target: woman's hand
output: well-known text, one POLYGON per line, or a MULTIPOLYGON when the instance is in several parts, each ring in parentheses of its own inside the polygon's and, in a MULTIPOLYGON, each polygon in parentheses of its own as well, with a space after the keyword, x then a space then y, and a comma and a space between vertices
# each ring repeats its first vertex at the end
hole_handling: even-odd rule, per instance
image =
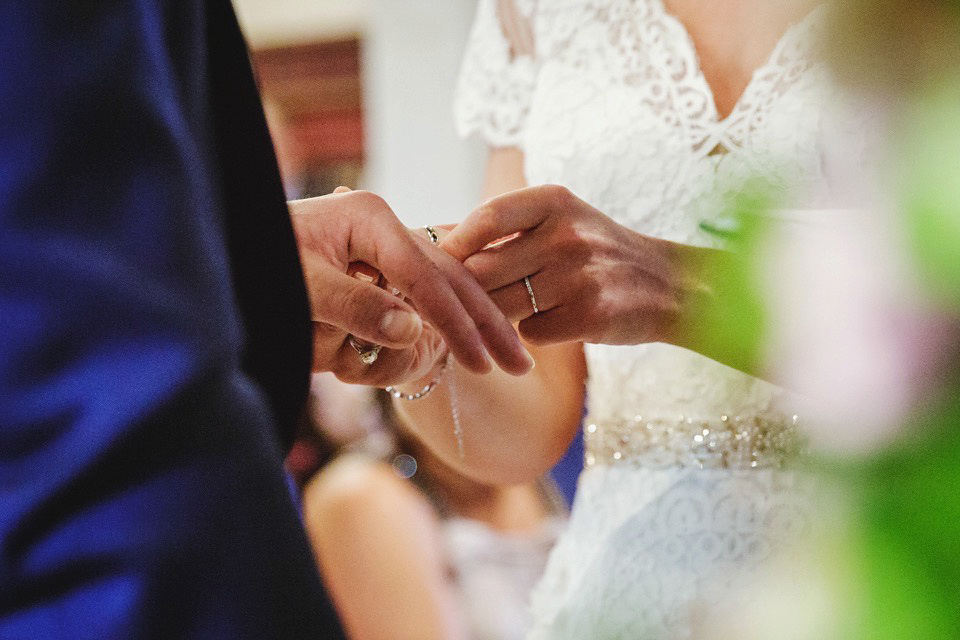
POLYGON ((535 345, 577 341, 606 344, 633 344, 672 340, 688 295, 703 288, 689 267, 701 262, 694 248, 648 237, 624 228, 562 187, 543 186, 522 189, 494 198, 476 210, 444 239, 440 246, 466 265, 508 318, 519 323, 520 335, 535 345), (527 290, 527 276, 534 294, 527 290), (534 313, 533 297, 539 311, 534 313))

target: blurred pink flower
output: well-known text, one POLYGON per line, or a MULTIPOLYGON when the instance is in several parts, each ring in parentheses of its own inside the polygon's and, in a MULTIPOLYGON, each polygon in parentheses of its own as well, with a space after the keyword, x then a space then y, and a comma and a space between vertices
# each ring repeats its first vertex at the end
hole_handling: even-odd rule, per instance
POLYGON ((887 207, 787 212, 766 245, 762 280, 769 304, 771 332, 769 347, 771 367, 780 384, 803 395, 806 414, 802 417, 814 445, 846 453, 865 452, 886 442, 898 433, 907 416, 924 394, 936 387, 935 366, 938 356, 952 339, 952 332, 944 330, 946 322, 924 297, 924 288, 913 270, 896 215, 887 207))

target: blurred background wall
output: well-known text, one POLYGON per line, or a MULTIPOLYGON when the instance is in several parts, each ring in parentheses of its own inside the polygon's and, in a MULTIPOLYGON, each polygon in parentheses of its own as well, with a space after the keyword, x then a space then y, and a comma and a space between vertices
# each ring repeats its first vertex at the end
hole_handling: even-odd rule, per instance
POLYGON ((484 153, 481 143, 457 139, 451 114, 456 75, 477 0, 235 0, 235 5, 250 44, 291 198, 327 193, 339 184, 372 190, 385 197, 410 226, 461 220, 479 201, 484 153))

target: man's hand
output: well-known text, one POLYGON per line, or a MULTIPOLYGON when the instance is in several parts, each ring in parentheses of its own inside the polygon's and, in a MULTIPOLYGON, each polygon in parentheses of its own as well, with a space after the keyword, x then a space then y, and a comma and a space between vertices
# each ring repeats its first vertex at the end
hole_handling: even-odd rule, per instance
POLYGON ((464 367, 481 374, 492 370, 487 353, 508 373, 519 375, 527 372, 533 364, 512 327, 468 271, 449 255, 410 234, 382 199, 372 193, 339 189, 332 195, 289 203, 310 298, 314 327, 314 371, 332 371, 343 381, 382 386, 405 382, 423 376, 433 367, 445 344, 464 367), (365 366, 347 340, 350 334, 363 341, 385 346, 375 363, 365 366), (378 287, 373 275, 379 271, 406 300, 378 287), (364 262, 376 272, 355 264, 364 262))

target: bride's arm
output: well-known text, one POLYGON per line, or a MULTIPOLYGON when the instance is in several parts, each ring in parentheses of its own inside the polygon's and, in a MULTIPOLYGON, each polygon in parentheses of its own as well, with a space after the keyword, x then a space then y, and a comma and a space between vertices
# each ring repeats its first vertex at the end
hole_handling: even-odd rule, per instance
MULTIPOLYGON (((418 400, 394 400, 399 416, 448 464, 479 480, 498 483, 522 482, 539 477, 563 455, 580 424, 584 399, 585 364, 582 345, 578 342, 539 347, 526 344, 537 365, 531 372, 519 378, 496 371, 487 375, 475 375, 454 364, 443 374, 442 381, 431 394, 418 400), (463 435, 464 457, 460 457, 454 431, 450 390, 452 383, 463 435)), ((488 197, 524 186, 522 152, 512 149, 493 149, 487 168, 485 190, 488 197)), ((412 392, 430 381, 436 370, 418 383, 404 386, 401 391, 412 392)))

